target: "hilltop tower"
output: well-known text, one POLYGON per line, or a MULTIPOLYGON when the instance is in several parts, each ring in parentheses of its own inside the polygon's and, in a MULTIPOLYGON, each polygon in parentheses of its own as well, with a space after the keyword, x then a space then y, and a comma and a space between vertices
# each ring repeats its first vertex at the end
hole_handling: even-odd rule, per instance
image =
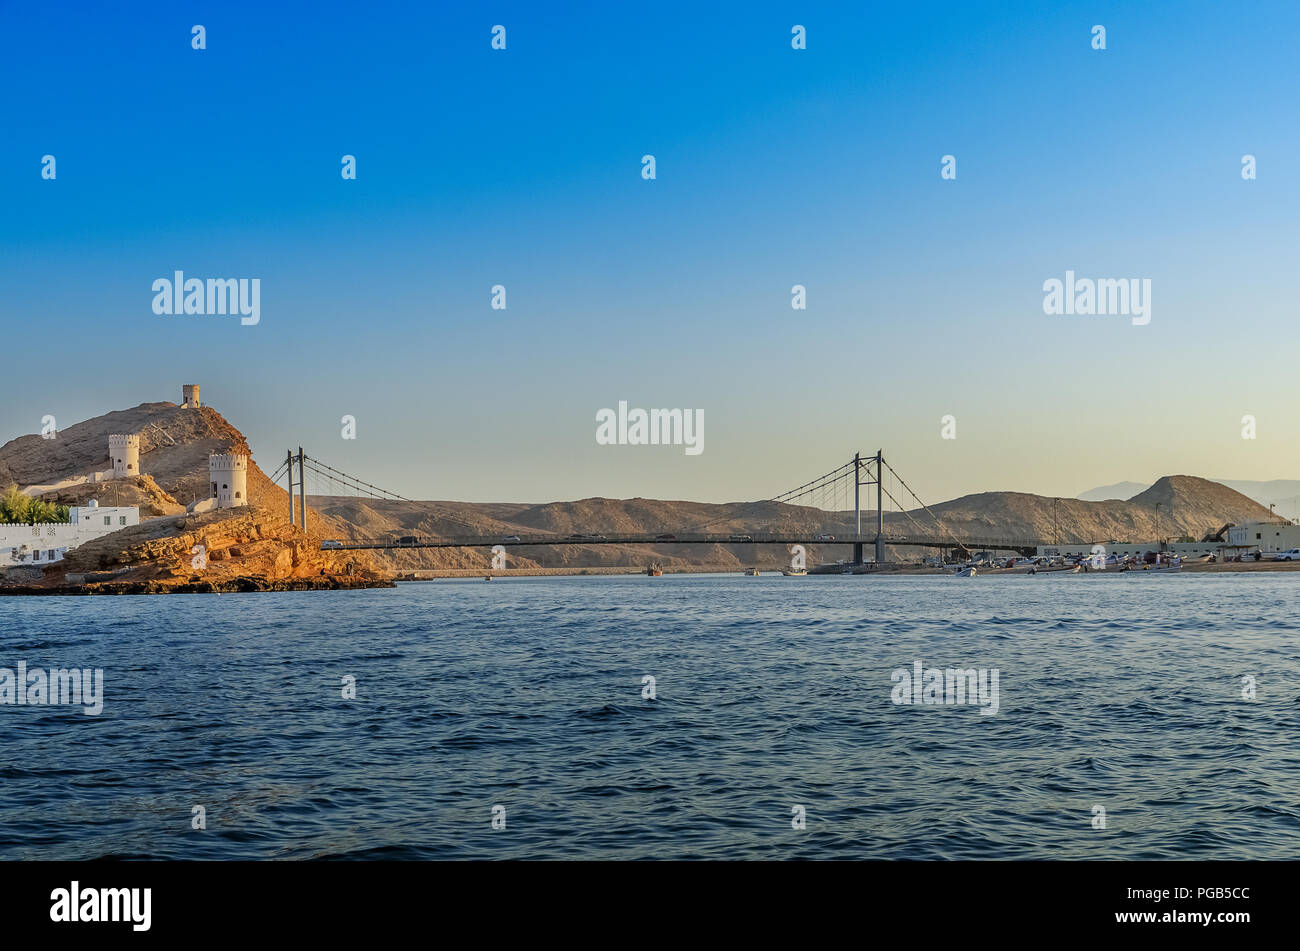
POLYGON ((109 434, 109 452, 114 478, 122 478, 140 474, 139 456, 140 450, 140 440, 138 434, 109 434))
POLYGON ((200 395, 200 386, 197 384, 185 384, 183 387, 183 401, 180 407, 190 409, 196 409, 201 406, 200 395))
POLYGON ((209 471, 213 498, 217 499, 217 509, 223 509, 248 505, 247 478, 248 455, 240 453, 209 454, 209 471))

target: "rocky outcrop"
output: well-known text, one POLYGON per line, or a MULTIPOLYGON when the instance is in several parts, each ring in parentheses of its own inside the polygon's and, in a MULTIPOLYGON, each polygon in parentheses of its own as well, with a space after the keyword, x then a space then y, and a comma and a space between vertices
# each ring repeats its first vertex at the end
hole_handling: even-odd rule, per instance
POLYGON ((290 524, 284 515, 256 506, 203 514, 159 518, 106 535, 68 552, 63 561, 45 570, 40 584, 27 586, 48 589, 82 586, 113 589, 111 593, 150 593, 158 591, 202 591, 281 590, 275 585, 303 582, 309 587, 359 587, 388 583, 389 573, 378 569, 366 552, 322 551, 319 539, 290 524))

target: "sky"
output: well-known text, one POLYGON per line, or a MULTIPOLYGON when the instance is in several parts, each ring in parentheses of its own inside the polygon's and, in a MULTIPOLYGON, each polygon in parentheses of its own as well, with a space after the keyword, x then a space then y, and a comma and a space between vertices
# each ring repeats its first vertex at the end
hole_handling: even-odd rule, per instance
POLYGON ((290 447, 411 498, 539 502, 597 496, 729 501, 768 498, 876 448, 927 502, 996 488, 1071 496, 1095 486, 1178 473, 1257 480, 1300 477, 1296 232, 1300 226, 1299 5, 1289 2, 850 4, 325 3, 0 5, 0 321, 10 351, 0 370, 0 441, 147 401, 176 400, 187 382, 248 436, 256 460, 270 473, 290 447), (260 279, 261 320, 153 313, 153 282, 179 269, 188 277, 260 279), (618 406, 702 410, 704 448, 597 444, 596 414, 618 406), (1044 314, 1044 281, 1080 278, 1150 280, 1150 318, 1044 314), (356 156, 356 180, 342 178, 342 155, 356 156), (793 285, 806 287, 806 310, 791 308, 793 285), (506 309, 491 308, 493 285, 506 288, 506 309), (206 49, 192 49, 193 25, 205 27, 206 49), (506 49, 492 49, 493 26, 505 26, 506 49), (806 49, 792 49, 793 26, 805 27, 806 49), (1093 49, 1093 26, 1106 27, 1106 49, 1093 49), (944 155, 955 157, 956 178, 941 177, 944 155), (343 416, 356 418, 355 439, 343 439, 343 416))

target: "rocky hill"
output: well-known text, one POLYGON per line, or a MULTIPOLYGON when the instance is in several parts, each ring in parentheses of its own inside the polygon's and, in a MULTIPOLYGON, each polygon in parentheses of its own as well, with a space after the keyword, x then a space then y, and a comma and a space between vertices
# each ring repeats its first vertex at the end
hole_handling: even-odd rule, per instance
MULTIPOLYGON (((117 531, 71 551, 62 564, 35 576, 52 585, 67 583, 67 575, 119 570, 130 581, 148 579, 161 585, 193 578, 191 546, 202 541, 214 555, 201 577, 225 584, 238 576, 276 581, 340 576, 376 580, 392 573, 363 551, 347 557, 320 552, 320 539, 337 534, 337 528, 308 507, 306 532, 288 524, 288 492, 271 482, 251 455, 245 436, 211 407, 183 408, 171 402, 156 402, 108 413, 60 430, 53 440, 27 434, 0 446, 0 489, 14 482, 21 487, 50 485, 110 468, 108 435, 139 433, 141 475, 102 482, 70 485, 43 493, 44 498, 70 505, 83 505, 93 498, 105 505, 139 505, 142 525, 117 531), (183 518, 186 504, 209 497, 208 454, 228 452, 250 453, 247 478, 249 507, 183 518)), ((24 583, 32 582, 35 569, 15 569, 24 583)))

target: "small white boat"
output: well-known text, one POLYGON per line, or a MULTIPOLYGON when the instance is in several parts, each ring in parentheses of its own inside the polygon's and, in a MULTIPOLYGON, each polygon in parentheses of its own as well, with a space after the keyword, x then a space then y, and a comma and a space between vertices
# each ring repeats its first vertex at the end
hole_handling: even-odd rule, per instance
POLYGON ((977 569, 973 566, 957 569, 956 576, 961 577, 972 577, 977 575, 977 569))
POLYGON ((808 573, 806 568, 782 568, 782 574, 788 577, 795 576, 793 577, 806 576, 808 573))

